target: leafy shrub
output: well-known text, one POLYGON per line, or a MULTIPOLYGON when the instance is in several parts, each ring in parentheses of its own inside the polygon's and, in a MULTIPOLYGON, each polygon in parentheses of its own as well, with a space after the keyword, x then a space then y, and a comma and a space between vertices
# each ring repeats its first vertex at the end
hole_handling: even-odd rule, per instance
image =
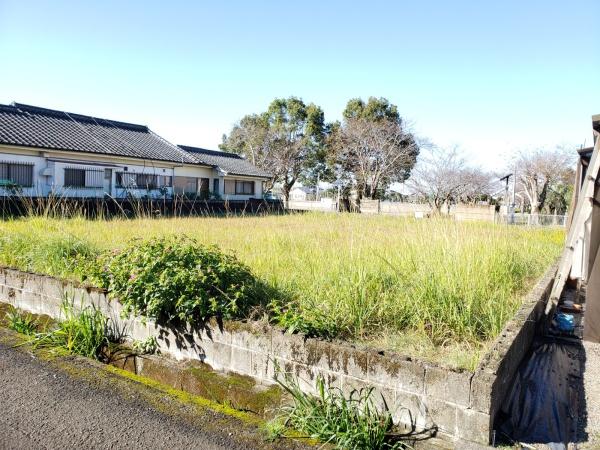
POLYGON ((158 343, 155 336, 151 336, 144 340, 134 340, 132 347, 133 351, 137 353, 142 355, 147 354, 155 354, 160 353, 158 347, 158 343))
POLYGON ((92 266, 90 277, 93 282, 106 289, 123 304, 125 312, 161 321, 186 323, 198 323, 214 316, 226 319, 240 317, 253 305, 257 304, 260 296, 257 281, 249 269, 233 256, 222 253, 216 246, 204 246, 187 237, 166 237, 147 241, 134 240, 123 250, 102 254, 92 266))
POLYGON ((290 301, 283 305, 281 301, 274 300, 269 303, 269 311, 273 322, 281 327, 291 334, 298 332, 303 333, 309 337, 335 338, 339 332, 336 322, 317 309, 310 310, 310 318, 305 312, 300 309, 296 302, 290 301))

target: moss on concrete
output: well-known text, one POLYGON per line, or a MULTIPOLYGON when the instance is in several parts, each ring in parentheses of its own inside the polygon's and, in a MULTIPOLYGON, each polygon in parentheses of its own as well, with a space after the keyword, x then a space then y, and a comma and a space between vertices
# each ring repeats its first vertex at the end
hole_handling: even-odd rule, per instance
POLYGON ((276 386, 265 387, 256 384, 255 380, 250 377, 232 373, 224 374, 218 373, 207 367, 197 365, 184 370, 182 386, 183 390, 189 391, 223 404, 229 404, 236 409, 253 412, 264 417, 270 417, 280 405, 283 395, 281 389, 276 386))
POLYGON ((115 367, 153 380, 171 388, 181 390, 193 395, 197 395, 220 404, 227 405, 239 410, 253 413, 263 417, 272 417, 281 404, 283 396, 282 390, 276 385, 266 386, 258 384, 252 377, 236 374, 232 372, 224 373, 215 371, 207 364, 199 362, 177 362, 165 357, 136 355, 130 348, 123 346, 114 348, 109 358, 109 364, 115 367))

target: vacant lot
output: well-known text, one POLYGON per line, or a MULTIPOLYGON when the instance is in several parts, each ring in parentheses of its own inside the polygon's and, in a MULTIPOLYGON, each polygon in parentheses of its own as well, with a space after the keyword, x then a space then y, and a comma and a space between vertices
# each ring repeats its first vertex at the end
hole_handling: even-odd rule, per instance
POLYGON ((472 368, 488 342, 495 337, 520 304, 522 296, 560 253, 564 237, 563 231, 556 229, 529 229, 481 223, 456 222, 445 219, 420 220, 352 215, 305 214, 299 215, 260 217, 147 219, 102 221, 31 218, 0 222, 0 264, 71 278, 82 277, 78 255, 90 258, 101 251, 122 247, 133 237, 148 238, 169 234, 186 234, 204 243, 213 243, 226 250, 234 253, 273 289, 274 296, 284 300, 303 321, 321 329, 330 328, 336 336, 414 355, 443 361, 456 366, 472 368))

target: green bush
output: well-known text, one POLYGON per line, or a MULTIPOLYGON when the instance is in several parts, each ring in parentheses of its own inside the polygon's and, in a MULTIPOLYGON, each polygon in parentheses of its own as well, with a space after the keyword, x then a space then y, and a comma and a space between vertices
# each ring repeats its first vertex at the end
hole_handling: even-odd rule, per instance
POLYGON ((135 240, 122 250, 106 253, 97 258, 90 270, 91 281, 107 290, 123 304, 125 312, 164 322, 189 323, 199 323, 214 316, 226 319, 242 317, 252 305, 258 304, 260 298, 257 281, 249 269, 234 257, 223 253, 215 246, 204 246, 187 237, 167 237, 145 241, 135 240))

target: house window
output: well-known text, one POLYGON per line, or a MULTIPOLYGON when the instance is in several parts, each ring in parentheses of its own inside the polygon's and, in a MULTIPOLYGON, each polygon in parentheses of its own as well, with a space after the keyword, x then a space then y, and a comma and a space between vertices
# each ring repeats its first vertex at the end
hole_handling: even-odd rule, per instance
POLYGON ((225 194, 236 195, 254 195, 255 191, 254 185, 254 181, 234 180, 225 180, 225 194))
POLYGON ((213 193, 216 195, 220 194, 219 193, 219 179, 213 179, 213 193))
POLYGON ((194 177, 175 176, 173 183, 175 193, 180 194, 193 194, 197 193, 198 189, 198 179, 194 177))
POLYGON ((254 182, 252 181, 236 181, 236 194, 247 195, 253 195, 254 193, 254 182))
POLYGON ((116 183, 118 188, 142 189, 153 190, 165 187, 171 187, 172 183, 172 177, 170 176, 147 174, 141 174, 122 172, 118 172, 116 175, 116 183))
POLYGON ((116 186, 120 188, 133 188, 137 187, 136 182, 136 174, 132 173, 124 172, 116 172, 116 186))
POLYGON ((69 168, 64 168, 64 187, 87 188, 103 188, 104 170, 102 169, 91 169, 69 168))
POLYGON ((158 176, 150 174, 136 174, 136 184, 138 188, 143 189, 152 190, 158 188, 158 176))
POLYGON ((236 184, 235 180, 225 180, 224 185, 224 193, 226 194, 235 195, 236 191, 236 184))
POLYGON ((173 177, 169 176, 161 175, 163 176, 158 176, 159 186, 164 187, 172 187, 172 178, 173 177))
POLYGON ((6 182, 23 187, 33 187, 33 164, 0 162, 0 182, 6 182))

